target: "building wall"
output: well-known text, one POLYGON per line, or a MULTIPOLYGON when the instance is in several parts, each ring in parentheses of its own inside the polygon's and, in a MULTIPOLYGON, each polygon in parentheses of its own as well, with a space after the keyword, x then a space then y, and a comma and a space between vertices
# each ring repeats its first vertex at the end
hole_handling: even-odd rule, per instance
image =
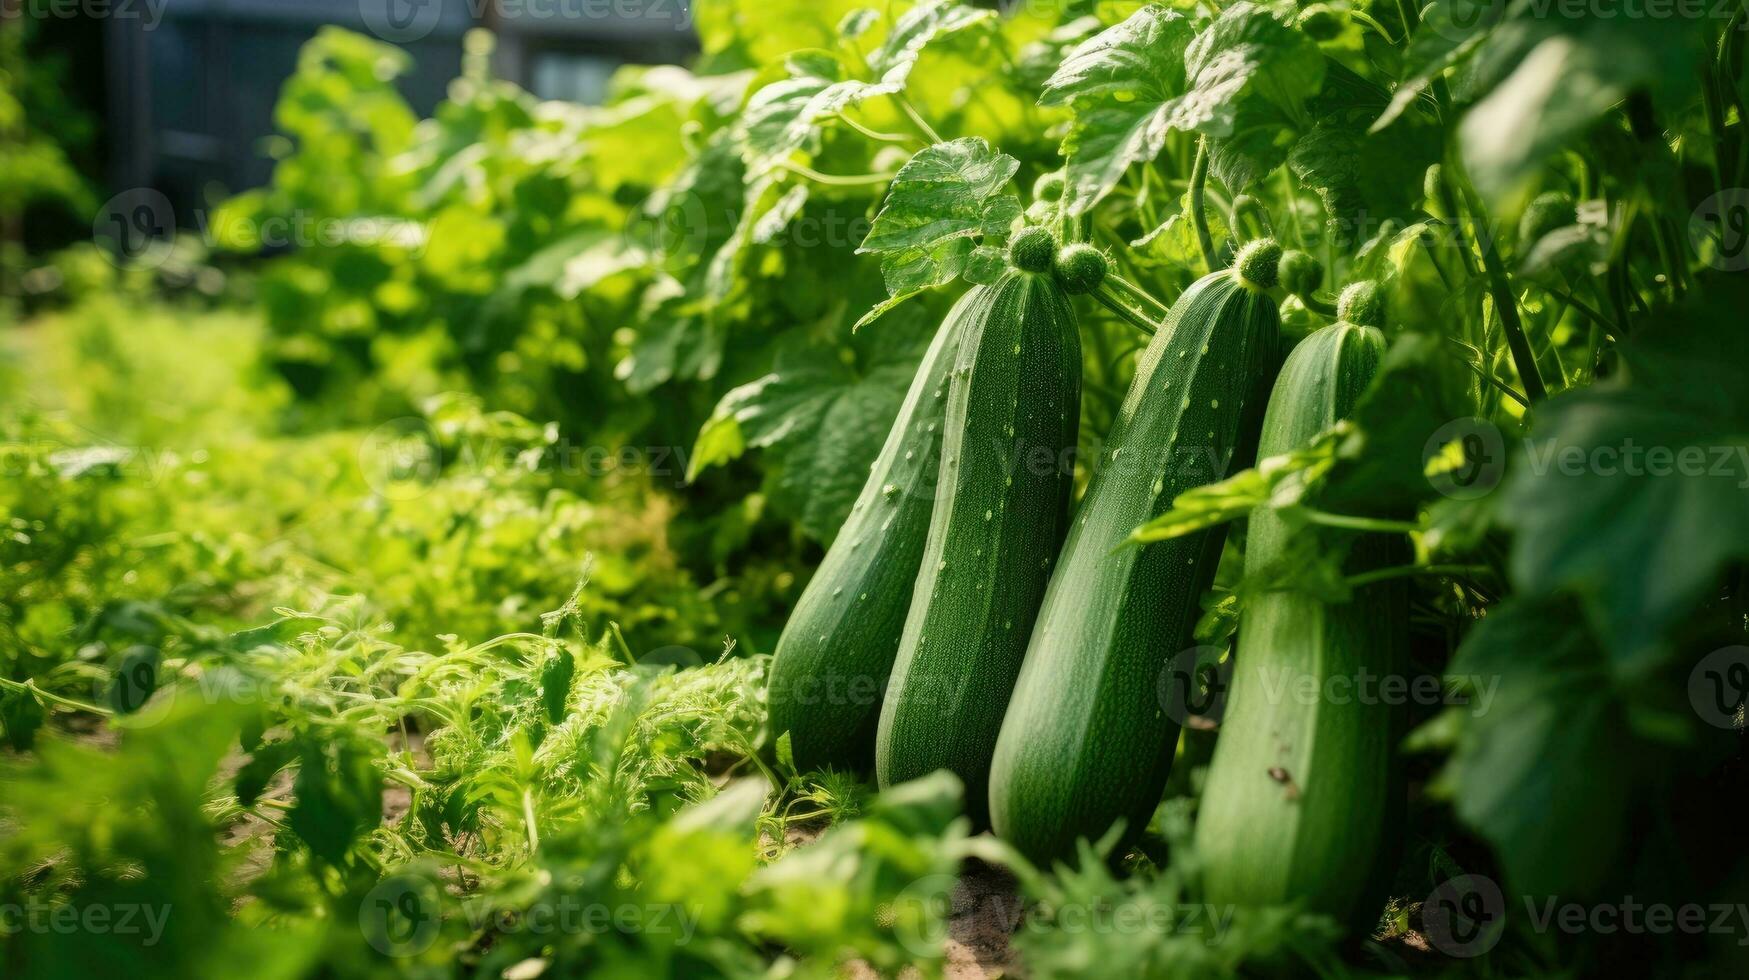
POLYGON ((159 17, 111 18, 105 25, 109 183, 116 189, 154 187, 176 202, 198 202, 215 193, 232 193, 265 182, 273 164, 261 151, 262 140, 273 133, 272 112, 282 83, 294 71, 299 47, 325 25, 340 26, 399 44, 413 56, 414 67, 398 84, 412 106, 423 115, 433 109, 460 68, 462 35, 477 25, 499 33, 498 73, 543 97, 591 101, 600 97, 606 77, 620 63, 676 63, 693 51, 693 33, 682 0, 157 0, 159 17))

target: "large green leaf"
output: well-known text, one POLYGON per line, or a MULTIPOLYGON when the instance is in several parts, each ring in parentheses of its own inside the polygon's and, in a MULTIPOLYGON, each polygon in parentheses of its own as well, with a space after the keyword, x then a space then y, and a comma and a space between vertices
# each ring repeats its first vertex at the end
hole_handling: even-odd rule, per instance
POLYGON ((1749 343, 1740 319, 1746 291, 1715 278, 1710 301, 1694 303, 1642 328, 1621 353, 1628 367, 1623 381, 1558 396, 1538 410, 1531 434, 1506 483, 1502 512, 1518 533, 1510 567, 1516 583, 1530 592, 1570 590, 1582 596, 1611 654, 1637 664, 1658 653, 1659 638, 1699 607, 1728 563, 1749 557, 1749 387, 1743 383, 1749 343))
POLYGON ((1560 894, 1582 889, 1606 876, 1621 848, 1636 776, 1636 748, 1626 710, 1594 640, 1565 603, 1512 600, 1491 611, 1466 639, 1447 673, 1453 681, 1473 691, 1462 733, 1446 774, 1456 792, 1455 811, 1497 848, 1514 888, 1529 894, 1560 894))
MULTIPOLYGON (((1509 74, 1470 110, 1460 128, 1463 158, 1477 189, 1497 212, 1515 212, 1531 189, 1535 172, 1547 158, 1585 133, 1629 93, 1673 77, 1684 78, 1691 72, 1697 47, 1694 26, 1666 19, 1584 19, 1566 31, 1545 37, 1514 63, 1509 74)), ((1491 38, 1489 44, 1505 43, 1491 38)))
POLYGON ((992 148, 982 138, 968 137, 930 146, 919 152, 897 173, 884 202, 858 252, 882 254, 882 271, 891 300, 876 311, 883 312, 896 301, 929 287, 949 282, 964 272, 973 252, 974 238, 1004 238, 1023 210, 1009 183, 1020 166, 1017 160, 992 148))
POLYGON ((963 5, 953 0, 931 0, 911 8, 898 17, 885 41, 867 57, 863 70, 854 70, 826 51, 799 52, 786 62, 791 77, 769 84, 752 95, 743 117, 749 166, 763 168, 809 143, 823 122, 865 100, 902 93, 911 72, 926 47, 937 37, 966 29, 990 20, 994 13, 963 5))
POLYGON ((1304 118, 1303 105, 1321 86, 1326 66, 1316 44, 1257 5, 1240 0, 1193 38, 1189 20, 1160 6, 1149 6, 1077 47, 1047 83, 1041 104, 1071 106, 1075 118, 1061 148, 1068 161, 1072 213, 1083 213, 1111 190, 1131 164, 1154 159, 1172 130, 1201 132, 1212 140, 1211 167, 1219 180, 1239 190, 1280 164, 1304 118))
POLYGON ((1440 140, 1430 126, 1404 124, 1387 135, 1366 133, 1366 114, 1343 111, 1324 116, 1294 144, 1286 162, 1303 184, 1319 193, 1337 240, 1347 246, 1371 237, 1386 219, 1402 220, 1411 214, 1420 193, 1422 177, 1428 166, 1439 159, 1440 140))
POLYGON ((1168 129, 1168 104, 1186 88, 1183 55, 1195 32, 1191 22, 1179 13, 1152 4, 1074 48, 1047 81, 1040 104, 1073 106, 1074 120, 1061 149, 1068 162, 1069 206, 1073 213, 1083 213, 1111 191, 1132 163, 1151 160, 1161 151, 1168 129))
POLYGON ((689 476, 734 459, 750 449, 767 450, 766 466, 775 473, 773 493, 811 536, 828 541, 842 523, 864 482, 908 387, 929 334, 927 316, 920 311, 892 318, 876 340, 870 337, 849 345, 798 344, 781 352, 771 373, 727 392, 699 434, 689 466, 689 476))

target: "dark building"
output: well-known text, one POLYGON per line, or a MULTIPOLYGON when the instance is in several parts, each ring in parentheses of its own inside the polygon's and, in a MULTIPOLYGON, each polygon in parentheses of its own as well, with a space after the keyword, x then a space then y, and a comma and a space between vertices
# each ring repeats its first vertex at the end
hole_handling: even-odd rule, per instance
POLYGON ((213 187, 232 193, 266 181, 273 162, 259 151, 262 138, 273 133, 272 112, 282 83, 294 70, 300 46, 324 26, 337 25, 400 45, 413 56, 414 68, 400 82, 413 108, 427 115, 460 69, 463 34, 480 26, 497 33, 497 73, 542 97, 591 102, 599 99, 614 68, 623 63, 663 63, 683 60, 695 46, 687 0, 112 0, 103 24, 107 182, 114 188, 158 187, 179 203, 198 201, 213 187))

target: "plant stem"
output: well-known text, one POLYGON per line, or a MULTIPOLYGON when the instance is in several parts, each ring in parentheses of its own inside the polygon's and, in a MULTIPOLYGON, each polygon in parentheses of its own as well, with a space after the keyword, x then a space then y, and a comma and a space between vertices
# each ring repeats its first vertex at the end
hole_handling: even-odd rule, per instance
POLYGON ((1453 576, 1465 576, 1481 574, 1493 571, 1490 567, 1483 565, 1406 565, 1370 571, 1347 577, 1346 582, 1353 589, 1378 582, 1399 578, 1426 575, 1453 576))
POLYGON ((1232 210, 1234 231, 1238 233, 1240 217, 1245 214, 1252 214, 1262 233, 1272 237, 1276 237, 1275 229, 1266 208, 1255 197, 1244 197, 1244 206, 1240 206, 1236 203, 1232 210))
POLYGON ((910 120, 932 144, 943 143, 942 138, 920 113, 907 97, 901 94, 894 94, 893 98, 910 120))
POLYGON ((836 175, 823 173, 801 164, 785 161, 780 164, 783 168, 808 179, 822 184, 838 186, 862 186, 889 182, 895 177, 896 173, 880 173, 856 175, 836 175))
POLYGON ((1435 246, 1431 229, 1423 228, 1417 239, 1428 256, 1430 263, 1435 269, 1441 280, 1442 284, 1447 291, 1453 290, 1453 285, 1449 276, 1445 270, 1435 246))
POLYGON ((618 647, 625 659, 626 665, 635 665, 638 661, 624 638, 619 625, 616 621, 609 621, 608 627, 618 647))
MULTIPOLYGON (((1460 355, 1453 351, 1453 357, 1463 364, 1481 380, 1525 407, 1529 408, 1529 402, 1522 394, 1496 378, 1480 362, 1460 355)), ((1447 336, 1450 342, 1480 355, 1481 352, 1456 338, 1447 336)))
MULTIPOLYGON (((1395 46, 1399 43, 1384 27, 1381 23, 1357 7, 1351 7, 1349 11, 1350 16, 1354 19, 1369 27, 1389 44, 1395 46)), ((1405 36, 1405 41, 1408 35, 1406 29, 1405 36)))
POLYGON ((915 137, 902 134, 883 133, 862 125, 843 112, 839 112, 836 117, 849 127, 864 136, 877 141, 902 143, 914 141, 915 137))
MULTIPOLYGON (((1504 267, 1495 248, 1492 234, 1478 234, 1478 239, 1490 293, 1503 328, 1511 355, 1527 396, 1534 402, 1544 400, 1547 392, 1524 328, 1504 267)), ((1473 221, 1479 229, 1486 216, 1473 190, 1465 189, 1465 203, 1473 221)))
POLYGON ((1412 0, 1397 0, 1397 8, 1405 30, 1405 42, 1412 35, 1419 25, 1419 13, 1412 0))
MULTIPOLYGON (((1709 137, 1713 145, 1711 157, 1711 172, 1715 194, 1723 194, 1724 185, 1721 163, 1725 153, 1725 115, 1719 96, 1720 85, 1710 65, 1702 65, 1700 71, 1704 113, 1709 137)), ((1736 25, 1741 10, 1731 18, 1730 25, 1736 25)))
POLYGON ((1199 137, 1189 188, 1190 207, 1192 220, 1197 236, 1199 249, 1205 265, 1205 271, 1212 273, 1218 269, 1214 247, 1207 222, 1204 198, 1208 169, 1208 151, 1206 137, 1199 137))
POLYGON ((1293 232, 1294 245, 1298 248, 1305 248, 1305 240, 1299 217, 1297 205, 1297 197, 1289 168, 1284 167, 1280 171, 1282 176, 1283 196, 1293 232))
POLYGON ((1456 195, 1448 180, 1442 179, 1439 183, 1439 191, 1442 207, 1449 217, 1445 223, 1452 237, 1452 243, 1459 255, 1467 274, 1473 277, 1479 273, 1462 226, 1462 219, 1456 195))
POLYGON ((1093 298, 1136 328, 1150 335, 1158 331, 1156 326, 1148 322, 1140 312, 1133 309, 1112 294, 1103 286, 1094 290, 1092 294, 1093 298))
POLYGON ((1613 326, 1603 314, 1568 291, 1556 286, 1539 283, 1537 287, 1563 302, 1581 314, 1594 324, 1606 330, 1612 330, 1613 326))
POLYGON ((1115 273, 1108 273, 1105 281, 1120 289, 1130 297, 1142 302, 1153 310, 1163 319, 1169 312, 1169 307, 1137 284, 1115 273))
POLYGON ((1335 307, 1330 303, 1318 298, 1312 294, 1295 294, 1302 304, 1311 311, 1332 320, 1336 319, 1338 315, 1335 307))
POLYGON ((37 687, 32 679, 22 682, 0 678, 0 689, 9 690, 34 696, 51 703, 68 709, 105 716, 109 716, 115 714, 110 709, 64 697, 37 687))
POLYGON ((1421 530, 1420 526, 1413 522, 1332 513, 1308 508, 1300 508, 1299 513, 1310 523, 1335 528, 1370 532, 1412 534, 1421 530))

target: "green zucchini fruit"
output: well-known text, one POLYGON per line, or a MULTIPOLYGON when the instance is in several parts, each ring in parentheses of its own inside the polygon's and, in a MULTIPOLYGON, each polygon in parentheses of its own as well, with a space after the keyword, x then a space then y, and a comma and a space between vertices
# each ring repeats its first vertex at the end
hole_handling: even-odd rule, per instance
POLYGON ((966 787, 966 811, 979 826, 987 824, 985 790, 995 740, 1067 522, 1073 472, 1070 460, 1077 438, 1082 367, 1080 343, 1072 304, 1050 271, 1051 251, 1043 252, 1042 272, 1036 248, 1017 237, 1014 257, 1021 260, 994 284, 980 289, 969 311, 950 392, 939 489, 922 566, 878 728, 875 771, 883 788, 945 768, 957 774, 966 787))
POLYGON ((1035 862, 1072 858, 1078 838, 1098 839, 1121 818, 1132 836, 1148 823, 1170 771, 1180 723, 1165 711, 1161 678, 1176 654, 1192 647, 1201 594, 1210 586, 1224 537, 1223 528, 1139 547, 1124 546, 1132 531, 1168 508, 1178 494, 1248 465, 1273 373, 1279 362, 1279 311, 1265 289, 1274 285, 1279 248, 1267 240, 1247 246, 1236 266, 1197 280, 1175 303, 1143 355, 1058 561, 998 743, 989 787, 994 830, 1035 862))
POLYGON ((774 737, 789 732, 794 762, 803 772, 829 766, 865 773, 872 768, 874 737, 881 699, 897 650, 928 535, 948 402, 946 393, 969 309, 978 304, 975 290, 966 294, 949 312, 926 353, 858 499, 796 605, 778 641, 768 680, 769 720, 774 737))
MULTIPOLYGON (((1380 695, 1380 678, 1400 673, 1407 617, 1400 582, 1380 582, 1358 589, 1346 604, 1328 604, 1301 592, 1274 591, 1250 599, 1241 614, 1231 689, 1200 806, 1195 837, 1209 902, 1253 906, 1298 902, 1306 909, 1367 926, 1378 908, 1362 908, 1392 809, 1395 712, 1380 695)), ((1309 334, 1288 357, 1271 396, 1258 451, 1265 457, 1297 449, 1347 415, 1375 373, 1386 344, 1376 325, 1341 321, 1309 334)), ((1250 516, 1245 568, 1257 571, 1285 558, 1293 530, 1275 513, 1263 509, 1250 516)), ((1358 537, 1343 566, 1350 574, 1397 563, 1398 542, 1380 535, 1358 537)), ((1358 319, 1376 318, 1379 305, 1352 289, 1344 295, 1343 314, 1358 319)))

